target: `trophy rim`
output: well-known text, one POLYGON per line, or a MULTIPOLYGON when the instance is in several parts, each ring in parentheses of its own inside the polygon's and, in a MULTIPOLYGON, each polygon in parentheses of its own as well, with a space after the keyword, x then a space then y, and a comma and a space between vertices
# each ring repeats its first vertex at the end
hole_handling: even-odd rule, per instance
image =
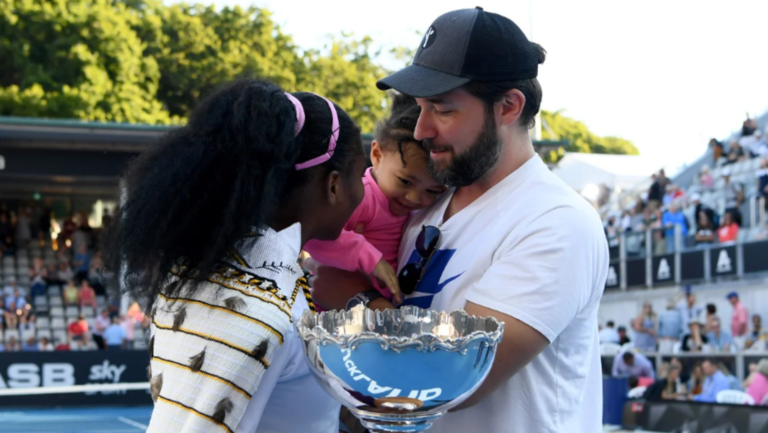
POLYGON ((296 325, 300 337, 306 342, 316 340, 318 344, 325 345, 329 343, 344 349, 353 349, 364 343, 377 343, 384 349, 391 349, 397 352, 408 349, 414 348, 420 351, 441 351, 466 353, 470 345, 478 342, 496 346, 503 336, 504 323, 491 316, 481 317, 470 315, 462 309, 445 312, 410 305, 382 312, 359 305, 351 310, 334 310, 315 313, 309 310, 305 311, 296 325), (351 318, 350 312, 357 314, 362 310, 362 314, 369 322, 378 323, 390 316, 389 320, 394 320, 394 316, 411 314, 421 317, 429 317, 437 323, 441 322, 440 318, 458 316, 462 321, 471 320, 477 324, 476 329, 461 337, 442 337, 430 332, 408 336, 386 335, 370 331, 365 331, 353 334, 340 334, 329 331, 322 326, 323 319, 330 316, 332 321, 340 324, 351 318))

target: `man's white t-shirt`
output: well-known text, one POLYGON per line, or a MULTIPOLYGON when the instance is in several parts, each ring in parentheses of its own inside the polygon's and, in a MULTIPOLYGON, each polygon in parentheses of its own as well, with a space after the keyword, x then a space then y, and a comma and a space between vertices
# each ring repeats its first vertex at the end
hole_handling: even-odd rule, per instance
MULTIPOLYGON (((471 408, 447 414, 436 422, 430 432, 438 433, 569 432, 598 432, 602 430, 602 376, 599 352, 597 311, 606 281, 609 257, 607 244, 599 217, 588 203, 550 171, 537 155, 468 206, 443 223, 443 216, 452 194, 446 194, 430 207, 414 215, 407 225, 400 248, 399 267, 421 260, 413 245, 424 224, 441 228, 441 239, 416 291, 406 299, 406 304, 446 311, 464 308, 467 301, 490 308, 520 320, 538 331, 549 340, 550 345, 528 365, 481 402, 471 408)), ((503 339, 515 339, 514 335, 506 333, 503 339)))

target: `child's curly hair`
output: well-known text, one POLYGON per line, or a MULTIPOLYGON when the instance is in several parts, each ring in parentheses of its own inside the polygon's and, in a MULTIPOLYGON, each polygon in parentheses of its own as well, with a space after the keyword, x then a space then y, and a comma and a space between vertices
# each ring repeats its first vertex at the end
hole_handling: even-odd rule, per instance
POLYGON ((404 166, 406 165, 403 149, 403 144, 412 143, 424 150, 426 157, 426 151, 423 147, 420 141, 415 139, 414 133, 421 109, 414 98, 395 91, 388 91, 392 103, 390 116, 385 120, 378 123, 374 133, 374 137, 384 151, 398 151, 404 166))

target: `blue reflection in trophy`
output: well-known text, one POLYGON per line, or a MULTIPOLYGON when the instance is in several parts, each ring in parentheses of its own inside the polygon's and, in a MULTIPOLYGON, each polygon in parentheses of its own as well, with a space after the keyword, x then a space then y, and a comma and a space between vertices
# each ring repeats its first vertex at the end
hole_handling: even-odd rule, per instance
POLYGON ((364 426, 374 432, 417 432, 427 430, 435 420, 467 399, 482 383, 490 370, 498 344, 503 334, 503 324, 492 318, 477 318, 459 310, 448 313, 422 309, 414 306, 405 306, 398 310, 375 311, 359 306, 347 311, 330 311, 317 314, 307 311, 296 326, 303 341, 308 362, 316 378, 325 389, 359 418, 364 426))

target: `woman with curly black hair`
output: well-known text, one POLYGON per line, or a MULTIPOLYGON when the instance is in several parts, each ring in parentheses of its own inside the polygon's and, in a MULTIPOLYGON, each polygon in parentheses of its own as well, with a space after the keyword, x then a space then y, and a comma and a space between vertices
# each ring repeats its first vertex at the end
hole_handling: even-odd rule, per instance
POLYGON ((191 115, 187 125, 171 132, 131 164, 125 175, 125 202, 110 234, 107 266, 120 276, 130 294, 151 306, 152 334, 150 341, 150 384, 155 406, 148 432, 338 432, 339 405, 326 394, 311 377, 302 355, 301 343, 291 323, 313 305, 297 259, 302 247, 309 239, 334 240, 362 198, 365 161, 359 130, 346 113, 329 101, 311 93, 288 94, 272 84, 247 78, 228 85, 204 100, 191 115))

